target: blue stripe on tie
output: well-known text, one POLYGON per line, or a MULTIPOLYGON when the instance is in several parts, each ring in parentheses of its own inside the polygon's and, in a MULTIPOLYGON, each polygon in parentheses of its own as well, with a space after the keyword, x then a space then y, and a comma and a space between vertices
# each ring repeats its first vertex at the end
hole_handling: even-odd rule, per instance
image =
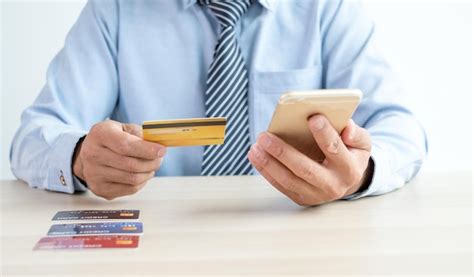
MULTIPOLYGON (((243 121, 238 124, 234 124, 229 128, 227 133, 230 134, 225 139, 225 145, 221 146, 214 147, 211 151, 213 151, 212 154, 210 153, 206 155, 205 156, 203 160, 203 165, 211 162, 209 160, 214 161, 216 158, 215 152, 223 148, 229 148, 231 144, 235 142, 234 140, 239 131, 242 131, 246 123, 243 121)), ((245 109, 242 109, 235 119, 242 119, 244 115, 245 109)), ((234 120, 237 121, 239 120, 234 120)))

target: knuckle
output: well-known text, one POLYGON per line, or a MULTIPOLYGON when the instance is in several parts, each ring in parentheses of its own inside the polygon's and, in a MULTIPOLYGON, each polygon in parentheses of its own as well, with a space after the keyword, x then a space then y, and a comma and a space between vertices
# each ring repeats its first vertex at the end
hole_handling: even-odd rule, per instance
POLYGON ((102 127, 101 123, 96 123, 98 124, 94 124, 91 128, 89 134, 90 135, 92 135, 99 132, 99 130, 102 128, 101 125, 102 127))
POLYGON ((329 186, 326 192, 331 200, 334 200, 339 199, 343 197, 345 192, 345 188, 344 190, 341 186, 329 186))
POLYGON ((107 127, 107 121, 103 121, 105 122, 100 122, 93 125, 90 131, 90 133, 94 135, 98 135, 100 138, 100 134, 104 132, 106 127, 107 127))
POLYGON ((138 174, 128 173, 130 174, 126 174, 127 183, 134 185, 138 185, 140 182, 141 184, 141 182, 140 178, 138 174))
POLYGON ((283 147, 278 143, 276 143, 278 142, 274 143, 270 146, 270 150, 276 158, 280 158, 280 157, 284 156, 285 152, 283 147))
POLYGON ((130 172, 135 172, 139 170, 139 166, 137 161, 131 158, 126 157, 122 157, 125 169, 130 172))
POLYGON ((130 148, 130 147, 129 143, 125 140, 120 140, 118 143, 118 151, 123 154, 127 154, 129 152, 130 148))
POLYGON ((280 183, 279 183, 274 179, 270 177, 266 176, 265 177, 265 178, 271 185, 275 187, 279 187, 281 186, 280 183))
POLYGON ((92 139, 95 143, 99 143, 105 141, 107 138, 107 133, 108 133, 107 129, 109 125, 107 121, 106 121, 95 124, 93 127, 92 127, 88 135, 88 137, 92 139))
POLYGON ((326 151, 332 154, 338 154, 340 152, 339 150, 341 146, 340 140, 338 138, 334 138, 325 145, 326 151))
POLYGON ((297 170, 297 175, 303 178, 304 179, 310 179, 313 177, 314 171, 311 165, 306 163, 304 163, 299 166, 297 170))
POLYGON ((269 160, 266 154, 264 152, 259 162, 260 163, 262 168, 264 169, 269 167, 269 160))
POLYGON ((290 174, 286 174, 283 178, 282 183, 287 189, 291 191, 295 191, 296 187, 295 181, 288 175, 290 174))

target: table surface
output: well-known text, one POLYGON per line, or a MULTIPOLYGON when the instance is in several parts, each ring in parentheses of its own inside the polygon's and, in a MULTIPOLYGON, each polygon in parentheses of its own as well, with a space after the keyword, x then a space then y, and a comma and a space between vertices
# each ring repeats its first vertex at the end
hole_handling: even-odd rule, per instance
POLYGON ((339 201, 311 208, 300 207, 288 200, 259 177, 191 177, 155 178, 138 194, 109 202, 88 193, 70 195, 33 189, 19 181, 0 181, 1 213, 2 273, 6 275, 23 274, 56 274, 64 276, 74 274, 113 274, 118 275, 161 274, 273 274, 385 274, 470 274, 472 270, 472 172, 425 172, 413 182, 403 188, 389 194, 352 201, 339 201), (49 229, 52 217, 57 211, 76 209, 140 209, 144 230, 138 249, 32 251, 33 246, 49 229))

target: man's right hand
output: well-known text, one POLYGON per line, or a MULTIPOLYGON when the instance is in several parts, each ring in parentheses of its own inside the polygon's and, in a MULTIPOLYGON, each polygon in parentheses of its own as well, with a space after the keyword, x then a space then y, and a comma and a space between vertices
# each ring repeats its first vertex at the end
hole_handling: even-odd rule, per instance
POLYGON ((118 197, 133 194, 143 188, 147 181, 155 176, 155 171, 159 169, 166 151, 165 146, 155 143, 142 140, 142 130, 140 126, 132 124, 124 124, 114 121, 109 120, 97 124, 92 127, 89 133, 81 143, 77 145, 73 160, 73 174, 86 182, 89 189, 95 194, 108 200, 111 200, 118 197))

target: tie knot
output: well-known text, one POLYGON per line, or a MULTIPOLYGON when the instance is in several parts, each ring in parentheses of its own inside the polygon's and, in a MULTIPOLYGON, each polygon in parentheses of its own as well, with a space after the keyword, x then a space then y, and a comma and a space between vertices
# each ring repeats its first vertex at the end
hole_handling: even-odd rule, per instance
POLYGON ((240 18, 248 9, 251 5, 252 1, 250 0, 199 0, 199 3, 202 5, 208 6, 209 8, 214 14, 217 18, 220 24, 224 26, 233 26, 237 23, 240 18))

